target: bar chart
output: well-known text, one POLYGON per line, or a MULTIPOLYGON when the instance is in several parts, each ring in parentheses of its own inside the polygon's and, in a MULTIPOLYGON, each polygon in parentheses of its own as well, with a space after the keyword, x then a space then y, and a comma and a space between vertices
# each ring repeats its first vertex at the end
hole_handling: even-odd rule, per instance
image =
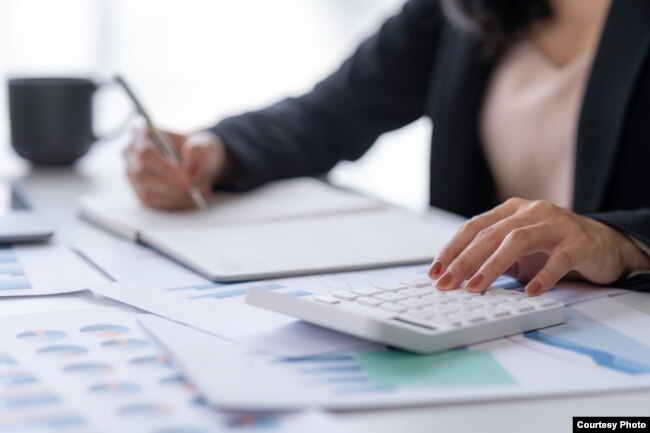
POLYGON ((11 246, 0 246, 0 291, 20 291, 33 289, 32 288, 31 284, 24 271, 16 255, 11 246))

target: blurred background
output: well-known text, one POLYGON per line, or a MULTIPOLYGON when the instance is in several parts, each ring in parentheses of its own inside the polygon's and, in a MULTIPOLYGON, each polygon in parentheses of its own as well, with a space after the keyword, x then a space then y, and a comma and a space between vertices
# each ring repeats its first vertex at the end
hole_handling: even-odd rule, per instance
MULTIPOLYGON (((286 96, 304 93, 341 63, 362 40, 374 33, 384 19, 398 11, 405 0, 47 0, 0 0, 0 77, 3 83, 0 93, 0 178, 28 173, 31 168, 11 152, 9 144, 9 122, 6 97, 6 78, 29 76, 83 76, 102 82, 118 71, 128 79, 161 127, 186 132, 211 125, 224 116, 259 107, 286 96)), ((408 208, 423 209, 427 206, 428 138, 431 126, 428 120, 421 120, 399 131, 387 134, 357 163, 340 163, 330 176, 333 182, 359 189, 408 208)), ((119 150, 127 143, 129 133, 118 139, 96 145, 76 166, 80 172, 100 172, 107 179, 121 179, 123 168, 119 150)), ((131 109, 120 92, 107 86, 94 98, 97 130, 107 131, 120 122, 131 109)))

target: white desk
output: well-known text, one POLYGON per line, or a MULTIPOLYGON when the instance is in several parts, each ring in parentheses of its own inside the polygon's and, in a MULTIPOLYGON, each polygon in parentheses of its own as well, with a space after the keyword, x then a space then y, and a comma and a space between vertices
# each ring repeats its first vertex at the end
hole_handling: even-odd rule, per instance
MULTIPOLYGON (((571 432, 572 416, 599 415, 623 416, 628 415, 649 415, 650 390, 643 392, 603 395, 457 405, 339 414, 340 418, 356 432, 427 433, 438 431, 447 433, 460 432, 571 432)), ((20 182, 32 203, 55 224, 57 231, 56 239, 63 242, 80 238, 108 236, 76 218, 75 199, 81 194, 96 190, 106 183, 121 180, 123 171, 119 162, 118 146, 112 144, 97 148, 73 170, 50 169, 30 172, 5 149, 0 149, 0 177, 19 176, 20 182)), ((34 298, 6 299, 0 300, 0 315, 59 310, 83 309, 109 304, 108 300, 99 300, 86 293, 34 298)), ((637 302, 650 302, 650 294, 633 293, 625 296, 633 297, 637 302)), ((433 212, 433 218, 445 218, 444 213, 433 212)))

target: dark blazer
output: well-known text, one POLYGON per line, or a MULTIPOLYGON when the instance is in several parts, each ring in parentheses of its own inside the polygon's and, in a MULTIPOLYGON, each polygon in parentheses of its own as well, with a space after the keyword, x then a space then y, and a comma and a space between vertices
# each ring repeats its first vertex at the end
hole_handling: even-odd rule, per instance
MULTIPOLYGON (((339 69, 303 96, 284 100, 268 108, 226 119, 212 129, 224 142, 241 167, 240 181, 244 187, 253 187, 274 179, 323 173, 342 160, 356 160, 371 146, 380 134, 403 126, 423 116, 429 117, 433 124, 430 168, 430 204, 466 216, 478 214, 495 206, 499 202, 479 134, 478 121, 487 82, 497 58, 486 58, 477 41, 453 27, 444 17, 437 0, 410 0, 400 13, 385 22, 378 33, 363 43, 339 69)), ((578 128, 573 211, 594 217, 650 245, 650 71, 648 67, 650 36, 650 1, 646 0, 613 1, 594 61, 583 101, 578 128)), ((622 285, 650 289, 650 277, 621 280, 622 285)))

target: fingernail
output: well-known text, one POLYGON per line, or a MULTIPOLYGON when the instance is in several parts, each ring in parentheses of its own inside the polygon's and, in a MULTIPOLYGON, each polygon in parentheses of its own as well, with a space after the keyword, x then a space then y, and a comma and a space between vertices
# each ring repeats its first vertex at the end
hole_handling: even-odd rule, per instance
POLYGON ((450 283, 453 278, 452 274, 450 272, 446 272, 438 281, 437 280, 436 287, 440 288, 444 288, 446 285, 450 283))
POLYGON ((435 260, 432 265, 429 271, 429 276, 433 278, 435 278, 438 276, 442 269, 442 262, 438 260, 435 260))
POLYGON ((541 289, 541 285, 538 281, 534 281, 529 284, 526 288, 526 293, 530 296, 534 296, 538 295, 541 289))
POLYGON ((467 282, 466 287, 469 289, 473 289, 477 287, 483 280, 484 276, 480 273, 477 273, 467 282))

